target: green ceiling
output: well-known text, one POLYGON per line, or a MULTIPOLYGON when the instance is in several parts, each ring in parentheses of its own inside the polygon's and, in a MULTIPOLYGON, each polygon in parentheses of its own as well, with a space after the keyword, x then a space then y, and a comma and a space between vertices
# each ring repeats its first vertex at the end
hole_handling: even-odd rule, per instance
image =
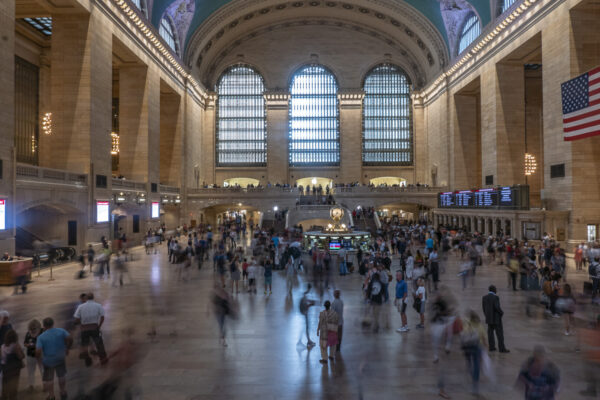
MULTIPOLYGON (((186 34, 184 46, 199 26, 206 20, 218 9, 233 0, 183 0, 196 3, 193 8, 194 12, 189 28, 184 30, 186 34)), ((440 2, 437 0, 395 0, 398 1, 404 1, 409 4, 430 20, 437 29, 448 44, 448 37, 440 8, 440 2)), ((469 0, 469 2, 476 10, 482 20, 482 26, 487 25, 491 20, 490 0, 469 0)), ((179 2, 182 0, 154 0, 153 9, 151 20, 154 25, 158 26, 161 18, 168 7, 176 1, 179 2)))

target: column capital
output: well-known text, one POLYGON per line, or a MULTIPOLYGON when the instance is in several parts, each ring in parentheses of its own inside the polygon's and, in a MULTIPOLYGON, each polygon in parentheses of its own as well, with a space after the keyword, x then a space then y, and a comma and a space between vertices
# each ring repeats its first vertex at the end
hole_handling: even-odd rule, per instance
POLYGON ((348 89, 346 90, 342 90, 338 91, 338 100, 341 108, 348 109, 360 109, 362 106, 362 102, 366 93, 360 89, 348 89))
POLYGON ((205 105, 206 109, 214 109, 215 107, 218 96, 217 93, 213 92, 209 92, 206 94, 205 101, 205 105))
POLYGON ((266 102, 266 106, 268 110, 283 110, 289 107, 290 96, 291 96, 289 91, 277 90, 270 91, 264 91, 264 97, 266 102))

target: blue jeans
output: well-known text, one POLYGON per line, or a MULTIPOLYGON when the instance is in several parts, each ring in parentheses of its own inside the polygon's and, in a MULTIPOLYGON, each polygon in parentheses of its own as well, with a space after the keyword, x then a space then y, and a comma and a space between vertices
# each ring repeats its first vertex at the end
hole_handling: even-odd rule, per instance
POLYGON ((465 356, 467 360, 468 368, 472 378, 473 384, 473 390, 476 392, 478 389, 478 384, 480 375, 481 353, 481 348, 478 346, 471 346, 464 349, 465 356))
POLYGON ((341 261, 339 266, 340 274, 341 275, 343 275, 348 274, 348 270, 346 261, 341 261))

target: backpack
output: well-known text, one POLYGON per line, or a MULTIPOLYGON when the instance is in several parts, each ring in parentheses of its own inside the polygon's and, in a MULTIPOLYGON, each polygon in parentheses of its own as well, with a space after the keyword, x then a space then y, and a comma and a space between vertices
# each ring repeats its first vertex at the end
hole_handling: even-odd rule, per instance
POLYGON ((372 299, 374 296, 378 296, 381 292, 382 286, 380 282, 376 281, 371 285, 371 292, 370 294, 372 299))
POLYGON ((543 284, 543 292, 548 296, 550 296, 552 293, 552 285, 550 280, 546 280, 543 284))

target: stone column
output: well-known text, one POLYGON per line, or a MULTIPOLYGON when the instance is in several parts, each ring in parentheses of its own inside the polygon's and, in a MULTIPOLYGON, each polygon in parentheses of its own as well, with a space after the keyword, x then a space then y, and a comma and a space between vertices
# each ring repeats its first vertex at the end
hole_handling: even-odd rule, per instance
MULTIPOLYGON (((215 118, 216 114, 215 111, 217 97, 216 93, 209 93, 205 101, 204 118, 202 122, 201 141, 203 152, 203 156, 200 163, 200 183, 215 184, 215 168, 216 164, 215 155, 216 151, 215 144, 215 118)), ((224 182, 218 182, 220 186, 224 182)))
POLYGON ((119 69, 119 125, 120 147, 119 170, 127 179, 143 182, 158 182, 158 171, 160 163, 160 82, 157 74, 147 67, 136 64, 136 65, 122 65, 119 69))
POLYGON ((288 177, 289 165, 288 130, 290 93, 287 91, 267 91, 264 95, 266 103, 267 123, 267 181, 273 183, 286 183, 293 184, 288 177))
POLYGON ((0 158, 3 168, 0 184, 1 197, 5 202, 5 230, 0 231, 0 251, 14 254, 15 248, 15 206, 14 202, 15 184, 15 178, 14 123, 14 83, 15 25, 15 1, 1 1, 0 6, 0 60, 0 107, 0 120, 2 124, 0 139, 0 158))
POLYGON ((424 183, 430 183, 430 172, 428 167, 429 163, 428 152, 428 145, 427 134, 425 130, 424 108, 422 98, 413 96, 412 100, 413 104, 413 127, 414 145, 413 162, 415 174, 415 182, 424 183))
POLYGON ((112 74, 112 36, 102 13, 89 14, 52 14, 53 21, 51 68, 52 140, 48 141, 49 146, 48 153, 53 156, 47 160, 47 166, 76 172, 92 172, 110 177, 111 173, 111 160, 110 156, 112 96, 111 90, 112 74))
POLYGON ((183 178, 182 168, 183 164, 183 137, 182 133, 183 121, 183 110, 182 99, 179 94, 172 92, 160 93, 160 183, 168 185, 180 186, 183 178))
POLYGON ((451 173, 451 181, 455 189, 465 189, 482 186, 481 167, 481 159, 482 155, 481 140, 479 118, 480 105, 479 97, 474 95, 454 95, 454 109, 453 122, 454 128, 453 151, 454 155, 451 160, 453 167, 451 173))
POLYGON ((365 93, 361 90, 355 90, 339 91, 338 96, 340 111, 340 169, 339 180, 342 182, 362 181, 362 104, 365 93))
POLYGON ((51 113, 52 108, 51 99, 51 71, 50 48, 42 48, 40 56, 39 83, 39 128, 40 126, 39 135, 38 160, 40 166, 44 167, 48 165, 53 155, 48 152, 49 142, 53 139, 52 135, 46 135, 41 127, 43 119, 46 113, 51 113))

